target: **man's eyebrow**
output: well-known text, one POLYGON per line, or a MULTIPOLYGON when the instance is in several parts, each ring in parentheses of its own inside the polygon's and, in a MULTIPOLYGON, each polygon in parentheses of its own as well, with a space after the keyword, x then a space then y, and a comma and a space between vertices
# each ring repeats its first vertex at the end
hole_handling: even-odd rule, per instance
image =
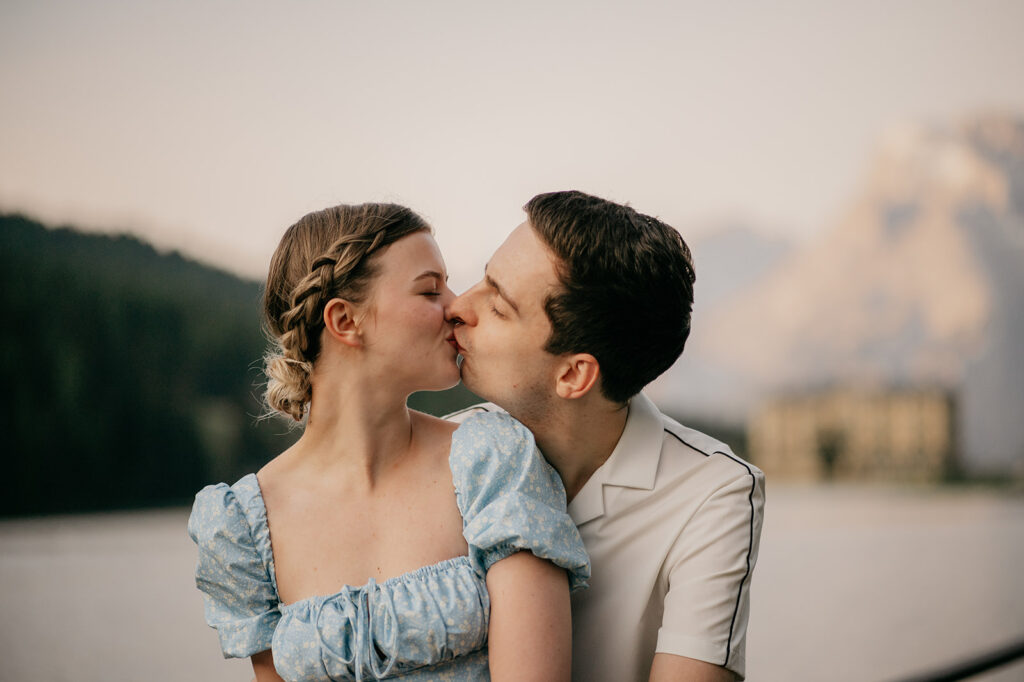
POLYGON ((520 313, 518 307, 502 288, 490 275, 485 273, 485 280, 489 286, 493 288, 499 295, 502 299, 506 301, 511 308, 518 314, 520 313))

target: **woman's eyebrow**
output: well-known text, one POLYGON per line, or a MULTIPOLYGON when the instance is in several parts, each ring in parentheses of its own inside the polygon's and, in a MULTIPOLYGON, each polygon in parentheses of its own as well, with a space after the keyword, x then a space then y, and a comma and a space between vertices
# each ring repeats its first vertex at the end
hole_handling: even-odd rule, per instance
POLYGON ((413 281, 418 281, 425 278, 434 278, 443 281, 447 281, 447 277, 435 271, 425 271, 414 279, 413 281))

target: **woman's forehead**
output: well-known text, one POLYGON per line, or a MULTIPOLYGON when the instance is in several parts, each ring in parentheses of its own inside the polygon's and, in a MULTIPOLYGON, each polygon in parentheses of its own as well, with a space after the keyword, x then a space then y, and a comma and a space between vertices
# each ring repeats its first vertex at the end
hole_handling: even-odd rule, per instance
POLYGON ((405 237, 390 245, 382 255, 381 262, 382 274, 399 279, 406 283, 417 280, 425 274, 435 274, 442 280, 447 279, 447 272, 443 258, 433 236, 424 230, 405 237))

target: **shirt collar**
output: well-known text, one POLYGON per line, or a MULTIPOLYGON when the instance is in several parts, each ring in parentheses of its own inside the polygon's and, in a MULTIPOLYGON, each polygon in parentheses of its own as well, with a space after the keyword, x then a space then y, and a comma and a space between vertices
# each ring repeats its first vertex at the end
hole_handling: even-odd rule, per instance
POLYGON ((664 429, 658 408, 642 393, 633 397, 629 404, 627 418, 623 433, 608 459, 598 468, 568 506, 568 511, 576 524, 580 525, 605 514, 603 485, 651 490, 654 486, 664 437, 664 429))

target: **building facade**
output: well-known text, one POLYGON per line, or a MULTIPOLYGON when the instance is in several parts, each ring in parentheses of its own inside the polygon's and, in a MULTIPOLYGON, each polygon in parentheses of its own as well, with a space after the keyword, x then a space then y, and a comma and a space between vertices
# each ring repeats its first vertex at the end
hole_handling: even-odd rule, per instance
POLYGON ((756 410, 748 424, 750 459, 770 476, 791 480, 818 481, 823 480, 938 481, 948 476, 955 464, 954 401, 949 393, 940 389, 871 389, 833 388, 769 400, 756 410))

